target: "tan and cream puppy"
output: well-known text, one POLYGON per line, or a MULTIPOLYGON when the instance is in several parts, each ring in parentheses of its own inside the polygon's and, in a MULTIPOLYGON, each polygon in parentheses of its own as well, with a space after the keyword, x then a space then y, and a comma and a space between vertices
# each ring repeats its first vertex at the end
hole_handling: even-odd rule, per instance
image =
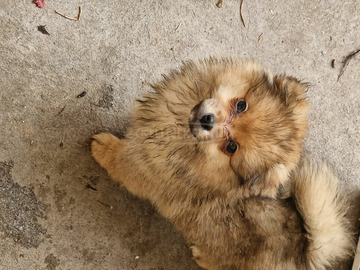
POLYGON ((93 136, 92 153, 97 162, 104 168, 114 180, 118 181, 134 194, 142 198, 149 199, 165 217, 169 219, 184 236, 192 247, 194 258, 200 266, 206 269, 323 269, 331 267, 348 256, 351 246, 343 202, 339 197, 336 178, 325 165, 318 165, 308 160, 301 161, 302 146, 307 129, 308 102, 306 96, 307 86, 294 78, 285 76, 272 76, 269 72, 253 61, 208 59, 197 63, 188 62, 178 71, 174 71, 153 86, 153 91, 137 102, 132 115, 132 123, 123 139, 104 133, 93 136))

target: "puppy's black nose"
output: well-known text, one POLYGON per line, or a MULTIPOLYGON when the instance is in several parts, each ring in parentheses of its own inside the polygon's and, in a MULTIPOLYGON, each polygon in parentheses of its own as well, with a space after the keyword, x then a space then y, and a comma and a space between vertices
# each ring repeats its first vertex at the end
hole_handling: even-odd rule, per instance
POLYGON ((203 116, 200 120, 201 127, 205 130, 210 131, 213 127, 215 121, 215 117, 214 114, 207 114, 203 116))

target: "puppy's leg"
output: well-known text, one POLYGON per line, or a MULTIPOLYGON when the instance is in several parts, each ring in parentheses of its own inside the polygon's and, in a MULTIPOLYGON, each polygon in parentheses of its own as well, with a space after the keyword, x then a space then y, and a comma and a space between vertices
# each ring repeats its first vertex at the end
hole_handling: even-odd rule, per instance
POLYGON ((117 167, 118 157, 122 154, 122 150, 124 147, 124 143, 120 139, 109 133, 100 133, 102 134, 97 134, 92 137, 93 140, 91 144, 91 149, 94 159, 98 162, 100 166, 107 170, 109 173, 114 170, 115 167, 117 167))
POLYGON ((93 136, 93 140, 91 144, 91 148, 92 154, 94 158, 108 173, 111 178, 120 182, 124 186, 131 192, 136 195, 140 197, 145 197, 146 191, 144 183, 140 181, 141 177, 138 173, 134 167, 135 165, 130 163, 126 158, 127 144, 127 140, 120 139, 113 135, 108 133, 102 133, 93 136))

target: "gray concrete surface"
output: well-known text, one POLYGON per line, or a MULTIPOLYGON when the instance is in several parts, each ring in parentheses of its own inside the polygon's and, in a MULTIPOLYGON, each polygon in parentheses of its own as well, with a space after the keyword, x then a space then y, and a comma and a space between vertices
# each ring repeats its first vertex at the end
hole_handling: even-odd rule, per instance
POLYGON ((135 198, 112 182, 91 158, 88 141, 95 130, 109 131, 119 133, 125 130, 133 101, 149 90, 147 83, 159 79, 161 74, 179 66, 183 60, 202 58, 208 56, 232 56, 256 58, 275 73, 287 73, 312 84, 309 94, 312 107, 310 129, 306 147, 316 158, 328 161, 340 177, 342 185, 351 203, 351 218, 354 225, 360 209, 360 153, 359 149, 360 101, 360 54, 350 61, 342 77, 338 80, 342 60, 351 52, 360 48, 360 2, 356 0, 346 1, 244 1, 243 14, 247 27, 241 25, 238 0, 225 0, 222 9, 215 6, 217 0, 109 1, 59 1, 47 0, 44 9, 37 8, 30 0, 22 1, 0 0, 0 255, 0 269, 197 269, 184 240, 167 221, 160 217, 149 203, 135 198), (73 17, 77 17, 79 5, 83 8, 80 21, 71 21, 54 13, 54 9, 73 17), (39 25, 45 25, 49 35, 37 31, 39 25), (76 98, 83 91, 87 92, 86 97, 76 98), (332 58, 336 60, 335 67, 331 67, 332 58))

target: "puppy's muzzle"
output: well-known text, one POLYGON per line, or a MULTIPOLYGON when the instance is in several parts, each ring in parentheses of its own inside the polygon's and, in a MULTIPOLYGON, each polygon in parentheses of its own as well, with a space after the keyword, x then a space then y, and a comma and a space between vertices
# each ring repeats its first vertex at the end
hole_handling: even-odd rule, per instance
POLYGON ((218 122, 221 111, 217 102, 213 99, 205 99, 194 107, 191 112, 189 120, 189 126, 192 133, 194 137, 195 137, 199 140, 204 140, 216 137, 218 135, 218 131, 219 127, 217 127, 218 122))

